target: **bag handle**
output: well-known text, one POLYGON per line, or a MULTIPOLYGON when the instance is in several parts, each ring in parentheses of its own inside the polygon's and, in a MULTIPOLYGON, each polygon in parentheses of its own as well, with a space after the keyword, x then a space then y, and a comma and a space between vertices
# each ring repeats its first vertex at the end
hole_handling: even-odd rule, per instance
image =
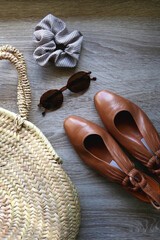
POLYGON ((26 66, 26 65, 23 54, 19 52, 16 48, 9 45, 5 45, 7 46, 0 46, 0 60, 5 59, 10 61, 15 67, 18 72, 18 78, 17 97, 17 102, 20 116, 27 121, 30 110, 31 102, 31 91, 29 82, 27 77, 26 66))

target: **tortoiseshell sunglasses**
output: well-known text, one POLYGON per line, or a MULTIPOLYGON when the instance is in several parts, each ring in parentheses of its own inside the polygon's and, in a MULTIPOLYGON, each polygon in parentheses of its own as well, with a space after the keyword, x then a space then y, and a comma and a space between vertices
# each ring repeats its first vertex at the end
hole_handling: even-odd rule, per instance
POLYGON ((87 72, 81 71, 72 75, 69 79, 66 86, 62 87, 60 90, 54 89, 48 91, 43 94, 40 99, 40 103, 38 105, 39 107, 43 107, 44 109, 44 111, 42 113, 43 116, 45 116, 47 110, 56 110, 61 107, 61 106, 63 102, 63 93, 61 93, 67 89, 69 89, 71 92, 78 93, 82 91, 87 90, 89 87, 91 79, 92 80, 96 80, 96 77, 91 78, 90 76, 91 72, 87 72))

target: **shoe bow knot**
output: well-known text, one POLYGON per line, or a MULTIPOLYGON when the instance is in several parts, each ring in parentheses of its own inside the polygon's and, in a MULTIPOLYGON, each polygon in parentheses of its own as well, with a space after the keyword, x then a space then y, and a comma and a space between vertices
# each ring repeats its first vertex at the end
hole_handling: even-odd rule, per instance
POLYGON ((147 184, 147 182, 145 178, 137 169, 133 168, 127 175, 124 179, 123 181, 123 185, 128 187, 130 188, 134 191, 136 191, 141 188, 142 189, 144 189, 147 184))
POLYGON ((159 176, 160 176, 160 150, 159 150, 154 154, 156 155, 153 155, 150 159, 147 164, 147 166, 150 170, 150 172, 151 170, 153 174, 154 173, 159 176))
POLYGON ((145 177, 141 172, 134 168, 127 174, 127 175, 124 179, 122 183, 125 187, 127 187, 133 191, 138 191, 142 190, 147 196, 151 203, 155 208, 160 209, 160 194, 155 191, 152 187, 147 181, 145 177))

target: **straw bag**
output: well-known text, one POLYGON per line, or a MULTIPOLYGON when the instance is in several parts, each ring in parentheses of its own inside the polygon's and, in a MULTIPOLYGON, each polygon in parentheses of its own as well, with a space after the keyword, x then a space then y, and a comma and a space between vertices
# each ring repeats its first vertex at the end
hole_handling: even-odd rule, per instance
POLYGON ((8 59, 14 64, 19 74, 18 91, 18 101, 19 115, 1 108, 0 109, 0 239, 11 240, 17 240, 21 239, 30 240, 70 240, 75 239, 78 232, 80 221, 80 208, 77 190, 65 172, 61 169, 61 160, 58 156, 53 148, 41 131, 33 124, 27 120, 29 114, 31 102, 31 95, 30 86, 27 78, 25 62, 22 54, 13 47, 8 45, 0 47, 0 59, 8 59))

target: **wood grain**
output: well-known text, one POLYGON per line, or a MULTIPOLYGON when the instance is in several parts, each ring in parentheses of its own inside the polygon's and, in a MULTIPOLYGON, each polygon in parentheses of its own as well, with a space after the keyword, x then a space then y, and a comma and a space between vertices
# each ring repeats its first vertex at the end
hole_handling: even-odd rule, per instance
MULTIPOLYGON (((94 96, 100 89, 107 89, 127 98, 139 105, 147 114, 160 134, 160 113, 159 109, 160 95, 160 1, 112 1, 92 0, 76 1, 60 1, 56 0, 52 1, 2 1, 0 9, 0 45, 5 44, 10 44, 18 48, 24 55, 26 60, 28 72, 32 90, 32 108, 30 116, 30 121, 40 128, 50 141, 59 155, 63 158, 64 162, 63 167, 74 182, 79 192, 82 211, 82 222, 78 240, 106 240, 117 239, 129 240, 133 239, 142 240, 150 240, 159 239, 160 229, 160 214, 150 206, 142 203, 131 196, 118 186, 105 179, 85 165, 75 152, 68 140, 63 128, 63 123, 66 117, 70 115, 77 115, 90 120, 102 126, 102 125, 94 106, 94 96), (37 65, 32 56, 34 49, 32 38, 35 25, 48 13, 50 13, 61 18, 66 21, 69 30, 78 29, 84 34, 84 39, 82 51, 78 65, 75 69, 65 69, 55 68, 52 64, 43 68, 37 65), (44 91, 53 88, 60 88, 65 85, 70 75, 79 70, 87 70, 92 71, 92 75, 97 77, 97 82, 92 82, 88 91, 83 94, 73 94, 68 91, 64 92, 64 103, 61 109, 48 114, 43 118, 40 111, 37 106, 39 98, 44 91)), ((5 61, 0 63, 0 106, 16 112, 16 95, 17 75, 16 71, 10 63, 5 61)))

